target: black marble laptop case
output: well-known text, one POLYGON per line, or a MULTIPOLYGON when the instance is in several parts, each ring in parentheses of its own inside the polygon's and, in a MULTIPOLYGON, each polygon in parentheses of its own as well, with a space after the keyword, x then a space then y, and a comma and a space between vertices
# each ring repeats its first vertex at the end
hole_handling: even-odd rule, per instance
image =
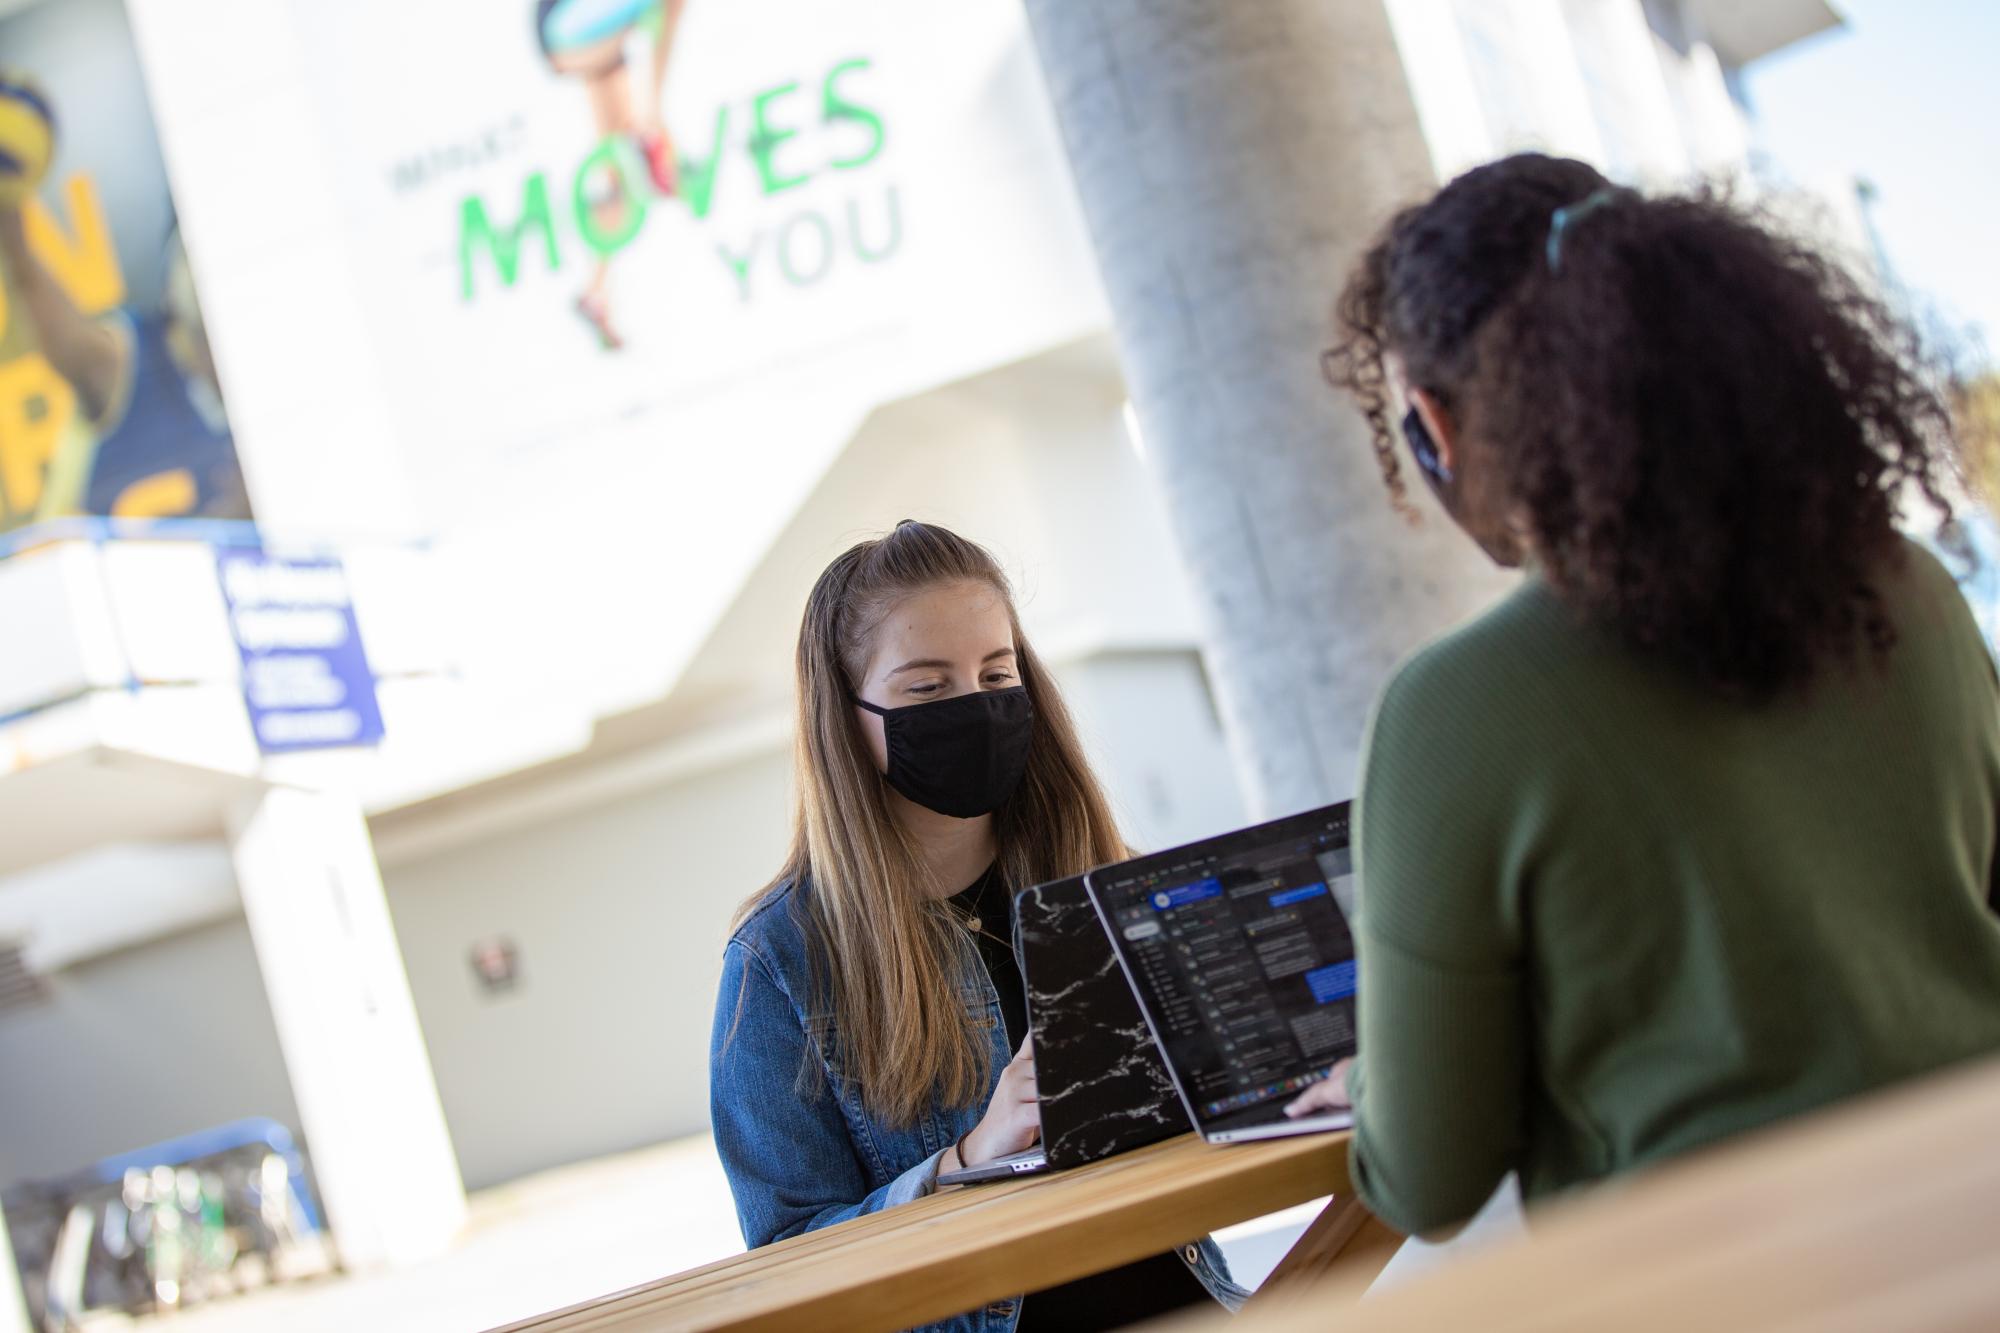
POLYGON ((1021 960, 1033 1036, 1045 1148, 1051 1167, 1067 1169, 1188 1131, 1187 1115, 1080 877, 1025 890, 1016 899, 1017 957, 1021 960))

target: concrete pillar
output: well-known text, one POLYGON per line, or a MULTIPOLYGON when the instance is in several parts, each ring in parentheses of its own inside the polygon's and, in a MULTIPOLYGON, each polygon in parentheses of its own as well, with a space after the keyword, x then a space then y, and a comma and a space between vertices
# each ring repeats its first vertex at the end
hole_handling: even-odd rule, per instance
POLYGON ((1348 266, 1393 208, 1421 197, 1433 184, 1429 157, 1382 0, 1025 0, 1028 14, 1105 283, 1131 394, 1205 622, 1207 657, 1252 810, 1267 816, 1350 795, 1367 708, 1397 659, 1428 635, 1480 605, 1503 585, 1467 541, 1434 512, 1413 532, 1387 506, 1363 421, 1322 379, 1318 357, 1330 338, 1332 304, 1348 266))
POLYGON ((315 1173, 343 1263, 353 1270, 408 1263, 439 1253, 448 1246, 466 1218, 463 1188, 362 813, 352 798, 274 786, 231 813, 231 846, 239 887, 315 1173))

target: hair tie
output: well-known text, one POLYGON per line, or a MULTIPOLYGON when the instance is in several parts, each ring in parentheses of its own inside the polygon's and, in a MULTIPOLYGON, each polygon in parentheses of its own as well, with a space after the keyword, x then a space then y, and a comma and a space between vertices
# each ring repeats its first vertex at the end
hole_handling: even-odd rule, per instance
POLYGON ((1598 190, 1581 201, 1556 209, 1552 216, 1551 228, 1547 243, 1547 259, 1552 272, 1560 272, 1563 241, 1568 230, 1591 213, 1613 202, 1619 192, 1613 187, 1608 186, 1598 190))

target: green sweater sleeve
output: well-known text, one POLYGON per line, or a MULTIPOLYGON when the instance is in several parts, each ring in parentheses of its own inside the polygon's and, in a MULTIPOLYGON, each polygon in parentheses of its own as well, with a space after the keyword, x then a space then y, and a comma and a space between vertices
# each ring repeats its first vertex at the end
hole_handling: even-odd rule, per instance
POLYGON ((1351 1165, 1359 1193, 1373 1212, 1408 1235, 1434 1231, 1470 1219, 1517 1161, 1524 1139, 1524 1078, 1530 1059, 1524 961, 1495 886, 1501 870, 1485 830, 1482 787, 1491 791, 1493 773, 1480 774, 1476 746, 1453 719, 1455 684, 1417 660, 1386 691, 1369 731, 1357 817, 1361 898, 1357 934, 1359 973, 1359 1060, 1350 1081, 1358 1118, 1351 1165))
POLYGON ((1359 1047, 1364 1052, 1357 1094, 1357 1131, 1351 1163, 1358 1190, 1371 1211, 1406 1234, 1426 1234, 1470 1219, 1515 1164, 1521 1147, 1522 1096, 1519 1079, 1526 1057, 1520 978, 1510 971, 1477 972, 1433 963, 1364 932, 1359 1047))

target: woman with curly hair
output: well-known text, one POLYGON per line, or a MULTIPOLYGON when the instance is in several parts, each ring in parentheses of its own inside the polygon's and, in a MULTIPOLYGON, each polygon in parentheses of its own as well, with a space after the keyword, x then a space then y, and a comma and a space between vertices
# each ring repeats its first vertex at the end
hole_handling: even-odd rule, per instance
POLYGON ((1510 1170, 1529 1202, 2000 1047, 2000 917, 1995 911, 1996 820, 2000 820, 2000 684, 1963 601, 1939 563, 1897 533, 1898 501, 1914 492, 1945 510, 1951 422, 1909 339, 1833 265, 1711 196, 1654 198, 1614 187, 1586 164, 1526 154, 1475 170, 1393 221, 1349 281, 1327 370, 1364 408, 1392 497, 1407 508, 1392 422, 1448 514, 1497 562, 1527 570, 1515 595, 1406 662, 1377 702, 1357 809, 1361 1060, 1303 1103, 1354 1101, 1354 1176, 1369 1206, 1405 1231, 1446 1232, 1469 1218, 1510 1170))

